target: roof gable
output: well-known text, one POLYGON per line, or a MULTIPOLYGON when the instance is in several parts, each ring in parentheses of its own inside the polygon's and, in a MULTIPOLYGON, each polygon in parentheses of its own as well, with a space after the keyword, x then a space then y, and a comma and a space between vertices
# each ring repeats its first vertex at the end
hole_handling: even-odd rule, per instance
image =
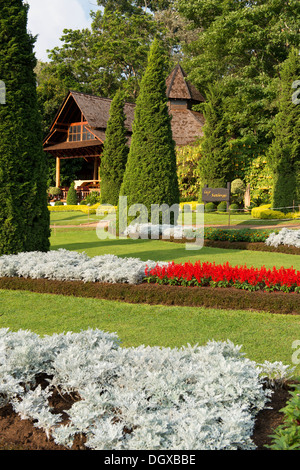
POLYGON ((166 81, 167 89, 167 96, 169 99, 173 99, 188 100, 192 101, 201 102, 205 101, 204 97, 201 94, 195 87, 192 83, 186 80, 186 74, 183 70, 181 66, 178 64, 172 71, 166 81))

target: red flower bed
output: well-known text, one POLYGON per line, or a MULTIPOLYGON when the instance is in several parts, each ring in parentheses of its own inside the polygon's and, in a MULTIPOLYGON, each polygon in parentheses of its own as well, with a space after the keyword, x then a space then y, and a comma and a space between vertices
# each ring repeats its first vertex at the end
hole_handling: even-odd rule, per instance
POLYGON ((264 267, 258 268, 243 266, 231 266, 228 262, 222 265, 216 265, 215 263, 203 262, 198 261, 194 265, 190 262, 182 264, 169 263, 167 266, 157 266, 151 270, 147 268, 145 272, 147 282, 152 283, 187 286, 235 287, 239 289, 273 291, 296 292, 300 292, 300 272, 292 268, 276 268, 268 269, 264 267))

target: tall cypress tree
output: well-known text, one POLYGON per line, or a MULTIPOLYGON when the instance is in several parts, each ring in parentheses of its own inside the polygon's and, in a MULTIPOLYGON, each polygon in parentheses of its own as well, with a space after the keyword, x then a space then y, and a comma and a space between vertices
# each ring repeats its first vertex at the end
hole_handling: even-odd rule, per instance
POLYGON ((279 111, 275 118, 274 125, 274 139, 268 151, 268 155, 273 175, 273 186, 272 207, 280 209, 284 212, 289 212, 294 203, 300 203, 297 199, 299 195, 300 147, 300 105, 297 100, 293 100, 294 91, 292 85, 300 79, 300 57, 297 49, 292 49, 288 57, 281 67, 280 74, 281 77, 279 87, 279 111))
POLYGON ((127 132, 125 126, 125 122, 126 118, 124 110, 125 99, 122 91, 118 91, 112 101, 110 111, 110 117, 107 124, 106 135, 100 169, 101 183, 101 204, 110 204, 114 206, 118 206, 119 195, 127 161, 129 149, 127 142, 127 132))
POLYGON ((0 77, 6 85, 6 104, 0 106, 0 254, 10 254, 25 251, 47 251, 49 247, 49 215, 46 190, 47 173, 46 158, 43 151, 42 140, 41 121, 37 104, 35 69, 36 61, 33 50, 35 40, 27 31, 27 20, 28 6, 20 0, 0 0, 0 77))
POLYGON ((220 84, 216 82, 215 84, 211 85, 207 94, 207 99, 204 105, 204 114, 205 118, 204 135, 201 146, 202 157, 199 164, 201 182, 207 184, 211 187, 226 187, 227 183, 232 181, 235 175, 234 170, 234 164, 228 141, 228 137, 226 121, 224 115, 224 106, 223 102, 222 89, 220 84))
MULTIPOLYGON (((179 193, 176 162, 175 144, 173 140, 171 125, 171 118, 168 111, 166 91, 167 59, 163 48, 159 40, 155 39, 150 50, 147 67, 141 82, 139 95, 136 104, 132 138, 128 160, 120 192, 120 196, 127 196, 127 203, 129 207, 135 204, 142 204, 147 207, 149 221, 151 221, 151 205, 166 205, 171 206, 179 203, 179 193)), ((172 212, 170 221, 174 223, 174 216, 172 212)))

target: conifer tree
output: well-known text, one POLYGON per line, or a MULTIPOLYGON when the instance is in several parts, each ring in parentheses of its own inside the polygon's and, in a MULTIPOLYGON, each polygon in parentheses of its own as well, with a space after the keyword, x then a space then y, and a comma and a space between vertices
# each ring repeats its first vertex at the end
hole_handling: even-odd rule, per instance
MULTIPOLYGON (((136 104, 131 145, 123 181, 120 192, 120 196, 127 196, 127 202, 128 208, 135 204, 143 204, 147 209, 148 221, 151 221, 151 204, 160 206, 164 204, 170 207, 179 203, 179 193, 176 162, 175 144, 173 140, 171 125, 171 118, 168 111, 166 91, 167 59, 163 48, 159 40, 155 39, 150 50, 147 67, 141 82, 139 95, 136 104)), ((171 213, 170 222, 174 223, 174 213, 171 213)), ((132 220, 128 216, 128 223, 132 220)))
POLYGON ((119 195, 127 161, 129 149, 127 142, 127 132, 125 126, 125 122, 126 118, 124 110, 125 101, 123 93, 119 90, 116 94, 111 104, 110 115, 107 126, 103 152, 100 169, 101 183, 101 204, 110 204, 114 206, 118 206, 119 195))
POLYGON ((67 200, 66 198, 67 205, 77 205, 78 201, 77 193, 75 187, 75 182, 72 182, 67 194, 67 200))
POLYGON ((210 86, 207 95, 207 99, 204 105, 204 114, 205 118, 204 135, 201 146, 202 157, 199 164, 200 176, 201 182, 211 187, 226 187, 227 183, 232 181, 235 176, 234 163, 228 140, 230 137, 227 131, 227 126, 224 114, 224 106, 223 102, 222 89, 220 83, 216 83, 210 86))
POLYGON ((297 100, 293 99, 294 93, 293 84, 300 80, 300 58, 298 50, 293 48, 285 62, 282 64, 280 72, 279 97, 279 111, 274 120, 274 139, 268 151, 268 155, 273 175, 273 184, 272 207, 289 213, 294 203, 300 203, 297 199, 299 195, 300 145, 300 105, 297 100))
POLYGON ((0 77, 6 87, 6 104, 0 106, 0 254, 11 254, 26 251, 47 251, 49 247, 49 212, 47 206, 47 170, 46 159, 42 145, 41 121, 37 105, 36 84, 36 78, 34 72, 36 61, 33 50, 35 40, 27 31, 27 20, 28 6, 21 0, 0 0, 0 77))

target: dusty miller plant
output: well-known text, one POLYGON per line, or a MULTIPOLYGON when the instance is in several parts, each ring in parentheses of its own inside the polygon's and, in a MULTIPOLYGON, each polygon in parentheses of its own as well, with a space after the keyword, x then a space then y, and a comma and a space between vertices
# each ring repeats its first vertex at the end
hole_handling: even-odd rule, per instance
MULTIPOLYGON (((91 329, 77 333, 70 332, 41 337, 28 331, 13 332, 4 328, 0 333, 0 407, 10 402, 23 419, 35 419, 35 425, 40 427, 60 445, 71 447, 76 435, 86 436, 86 448, 97 450, 104 449, 136 450, 175 449, 180 450, 255 449, 252 438, 255 416, 268 402, 272 392, 264 387, 266 371, 275 370, 269 364, 259 365, 245 357, 241 352, 241 347, 231 343, 210 341, 205 346, 189 345, 177 349, 141 346, 134 348, 123 348, 117 335, 91 329), (61 424, 61 415, 52 413, 47 400, 55 390, 62 394, 71 394, 77 398, 67 412, 69 419, 67 424, 61 424), (42 389, 35 379, 40 373, 49 378, 47 387, 42 389)), ((283 374, 287 370, 282 367, 283 374)))

